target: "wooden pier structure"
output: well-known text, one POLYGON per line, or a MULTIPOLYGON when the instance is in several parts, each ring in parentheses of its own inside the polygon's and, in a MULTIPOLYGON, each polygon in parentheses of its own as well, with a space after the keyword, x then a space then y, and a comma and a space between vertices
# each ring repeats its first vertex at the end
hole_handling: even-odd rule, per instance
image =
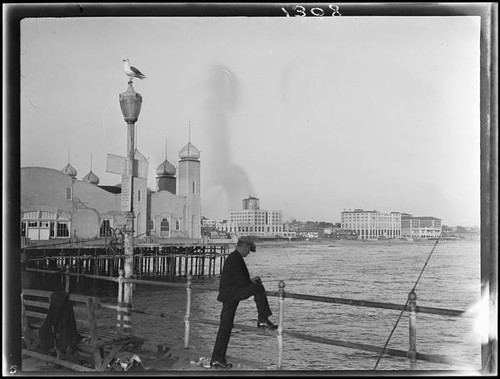
MULTIPOLYGON (((225 259, 229 251, 229 245, 225 244, 215 245, 150 245, 134 246, 133 264, 134 277, 138 279, 150 280, 174 280, 185 277, 189 274, 196 278, 213 277, 220 275, 225 259)), ((110 249, 105 246, 84 246, 78 247, 60 246, 45 246, 41 247, 27 247, 23 249, 30 263, 29 268, 66 271, 68 267, 71 273, 115 277, 119 275, 119 271, 124 269, 125 255, 122 249, 110 249)))

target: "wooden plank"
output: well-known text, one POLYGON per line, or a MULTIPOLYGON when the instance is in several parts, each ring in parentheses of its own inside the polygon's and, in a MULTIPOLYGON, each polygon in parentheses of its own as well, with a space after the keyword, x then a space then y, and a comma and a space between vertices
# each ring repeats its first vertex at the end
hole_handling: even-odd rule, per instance
POLYGON ((58 358, 32 351, 26 349, 22 349, 22 354, 28 356, 48 362, 52 362, 75 371, 82 372, 92 372, 97 371, 91 368, 83 366, 67 361, 58 359, 58 358))
POLYGON ((26 316, 35 318, 43 320, 47 317, 47 313, 35 312, 36 311, 26 310, 25 312, 26 316))
POLYGON ((95 317, 95 308, 94 303, 92 298, 87 298, 88 313, 89 331, 92 339, 96 339, 97 337, 97 327, 95 317))
POLYGON ((75 316, 76 317, 80 316, 81 317, 87 318, 88 312, 88 311, 86 307, 73 307, 73 309, 75 316))
POLYGON ((117 305, 115 305, 104 303, 100 303, 98 304, 99 308, 109 309, 117 311, 121 309, 122 308, 117 305))
POLYGON ((52 291, 41 290, 31 289, 23 289, 23 295, 29 295, 42 297, 46 297, 50 299, 50 297, 52 293, 52 291))
POLYGON ((89 330, 89 324, 87 319, 77 319, 75 320, 77 329, 85 330, 89 330))
POLYGON ((44 308, 48 310, 50 306, 50 303, 48 302, 44 302, 36 301, 32 300, 24 299, 24 305, 27 306, 31 306, 39 308, 44 308))
POLYGON ((27 321, 29 321, 27 325, 31 328, 34 329, 39 329, 42 325, 44 321, 44 319, 40 318, 31 318, 27 321))
POLYGON ((134 340, 135 339, 131 336, 124 334, 106 333, 102 333, 98 332, 98 339, 100 343, 112 343, 117 342, 128 341, 133 342, 134 340))
POLYGON ((98 298, 96 297, 83 295, 77 294, 70 294, 69 296, 69 300, 73 302, 80 303, 84 304, 85 306, 87 304, 87 300, 88 298, 92 298, 95 303, 98 302, 98 298))

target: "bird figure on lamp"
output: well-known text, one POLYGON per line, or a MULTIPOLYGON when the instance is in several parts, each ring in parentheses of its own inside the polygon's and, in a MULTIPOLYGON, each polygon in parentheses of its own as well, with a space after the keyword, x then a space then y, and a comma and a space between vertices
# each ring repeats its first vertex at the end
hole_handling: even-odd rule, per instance
POLYGON ((124 59, 123 62, 123 70, 125 74, 131 78, 130 81, 131 83, 133 78, 138 78, 142 80, 143 79, 147 77, 136 68, 132 66, 129 65, 129 59, 124 59))

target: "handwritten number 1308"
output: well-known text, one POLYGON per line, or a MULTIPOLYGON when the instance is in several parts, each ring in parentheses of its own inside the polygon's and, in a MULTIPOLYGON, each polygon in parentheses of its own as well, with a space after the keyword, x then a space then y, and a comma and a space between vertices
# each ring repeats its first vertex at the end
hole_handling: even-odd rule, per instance
MULTIPOLYGON (((293 15, 296 17, 303 17, 307 16, 307 10, 304 6, 298 5, 292 7, 292 8, 297 14, 293 15)), ((325 11, 321 8, 317 7, 314 7, 310 9, 310 11, 313 16, 317 16, 320 17, 325 15, 325 11)), ((339 11, 339 6, 330 4, 328 7, 332 12, 332 17, 341 16, 340 12, 339 11)), ((285 13, 287 17, 291 17, 289 12, 284 8, 282 7, 283 12, 285 13)))

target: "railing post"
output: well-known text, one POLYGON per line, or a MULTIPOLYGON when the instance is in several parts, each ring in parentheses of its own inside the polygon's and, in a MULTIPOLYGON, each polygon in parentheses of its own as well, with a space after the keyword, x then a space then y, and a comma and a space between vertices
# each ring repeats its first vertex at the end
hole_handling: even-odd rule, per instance
POLYGON ((185 349, 189 349, 189 340, 190 324, 189 320, 191 308, 191 284, 192 278, 191 271, 187 276, 186 290, 187 294, 186 314, 184 318, 185 324, 185 332, 184 345, 185 349))
POLYGON ((123 302, 123 286, 124 274, 124 270, 120 269, 119 271, 118 284, 118 294, 117 303, 118 307, 117 318, 117 328, 122 328, 122 318, 123 308, 122 310, 123 302))
POLYGON ((416 355, 417 357, 416 338, 416 302, 417 296, 415 292, 411 291, 408 296, 409 314, 409 346, 408 357, 410 360, 410 369, 415 371, 417 362, 416 355))
POLYGON ((70 266, 68 265, 66 265, 65 276, 65 293, 66 291, 69 295, 70 287, 70 266))
POLYGON ((284 297, 285 297, 284 293, 285 283, 281 280, 278 285, 279 289, 278 291, 279 307, 279 318, 277 331, 278 347, 278 362, 277 366, 278 370, 281 370, 283 366, 283 340, 282 336, 283 326, 284 301, 284 297))

